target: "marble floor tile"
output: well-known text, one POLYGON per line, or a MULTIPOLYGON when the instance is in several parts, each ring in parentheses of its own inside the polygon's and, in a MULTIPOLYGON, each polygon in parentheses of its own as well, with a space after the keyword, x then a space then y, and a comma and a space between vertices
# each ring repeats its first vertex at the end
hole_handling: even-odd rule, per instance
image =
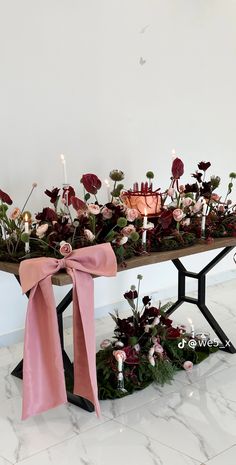
POLYGON ((200 389, 196 386, 184 385, 180 393, 173 393, 163 398, 158 399, 140 408, 117 417, 116 420, 134 429, 147 435, 151 438, 155 439, 168 446, 197 459, 202 462, 206 461, 217 454, 230 447, 236 443, 236 403, 227 400, 219 395, 208 393, 200 389))
POLYGON ((14 465, 12 463, 2 457, 0 457, 0 465, 14 465))
POLYGON ((74 435, 94 427, 108 420, 107 418, 97 419, 96 415, 85 411, 71 404, 67 404, 50 410, 43 414, 31 418, 25 421, 21 421, 21 411, 22 401, 20 397, 15 397, 0 403, 0 429, 1 433, 0 448, 0 456, 5 458, 14 463, 51 446, 57 444, 74 435))
POLYGON ((8 365, 7 365, 0 367, 0 403, 6 400, 16 396, 21 396, 22 394, 22 381, 11 375, 12 368, 12 364, 8 365))
POLYGON ((236 446, 233 446, 233 447, 223 452, 207 462, 207 465, 235 465, 236 461, 236 446))
POLYGON ((137 465, 200 465, 200 462, 192 458, 171 449, 154 440, 150 440, 147 436, 134 431, 113 421, 110 421, 105 424, 91 430, 87 433, 83 433, 68 440, 59 445, 46 450, 19 463, 19 465, 75 465, 79 464, 90 465, 119 465, 123 464, 127 465, 133 463, 137 465))
POLYGON ((137 408, 139 408, 143 405, 156 399, 157 398, 161 398, 173 392, 177 392, 181 391, 182 387, 182 383, 175 379, 174 379, 171 384, 166 384, 162 387, 154 383, 141 391, 138 391, 133 394, 120 399, 100 401, 101 408, 102 414, 110 418, 114 418, 122 414, 137 408))
POLYGON ((194 386, 196 386, 203 391, 213 395, 216 399, 220 397, 226 401, 228 400, 236 403, 236 366, 234 365, 222 371, 215 373, 212 375, 201 379, 196 382, 194 386))

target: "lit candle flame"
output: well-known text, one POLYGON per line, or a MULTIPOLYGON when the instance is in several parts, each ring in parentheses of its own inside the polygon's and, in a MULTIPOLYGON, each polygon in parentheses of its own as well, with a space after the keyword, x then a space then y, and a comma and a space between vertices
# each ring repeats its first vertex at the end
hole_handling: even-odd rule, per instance
POLYGON ((105 178, 104 183, 107 187, 110 187, 110 184, 108 179, 106 179, 105 178))

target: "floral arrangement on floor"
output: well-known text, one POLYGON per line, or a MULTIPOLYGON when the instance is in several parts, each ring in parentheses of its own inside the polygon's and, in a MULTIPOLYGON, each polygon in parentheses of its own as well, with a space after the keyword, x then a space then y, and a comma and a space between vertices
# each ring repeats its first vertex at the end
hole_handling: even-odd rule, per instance
POLYGON ((144 388, 153 382, 160 384, 170 383, 175 373, 180 369, 191 370, 193 366, 203 360, 218 349, 216 340, 210 341, 205 333, 196 334, 188 333, 184 325, 174 326, 172 320, 167 317, 165 312, 172 304, 156 307, 152 305, 150 296, 142 297, 142 307, 139 311, 140 291, 140 283, 142 276, 138 274, 138 288, 132 285, 129 291, 125 293, 124 297, 131 308, 132 314, 126 318, 120 318, 118 311, 111 315, 116 325, 114 332, 113 340, 105 339, 100 345, 101 349, 97 353, 97 372, 99 395, 99 399, 110 399, 122 397, 144 388))
POLYGON ((0 189, 0 260, 15 261, 38 256, 53 256, 58 258, 73 249, 106 242, 110 242, 116 254, 118 263, 124 263, 124 260, 136 254, 148 253, 154 251, 173 249, 193 245, 199 238, 209 241, 215 237, 236 236, 236 205, 229 199, 236 173, 231 173, 225 198, 221 197, 215 192, 221 182, 219 176, 212 176, 206 181, 206 173, 210 166, 210 162, 200 162, 196 171, 192 175, 195 181, 191 184, 180 184, 180 179, 184 173, 184 165, 181 159, 177 157, 172 162, 170 187, 161 193, 159 188, 153 189, 154 174, 149 170, 146 175, 148 180, 139 186, 135 181, 133 189, 125 190, 123 185, 124 173, 118 169, 110 172, 110 181, 114 183, 107 202, 103 204, 99 203, 98 195, 103 183, 95 174, 84 174, 81 179, 84 192, 83 199, 77 196, 73 187, 65 184, 62 188, 55 187, 45 192, 50 204, 34 216, 26 209, 28 200, 36 186, 35 182, 23 207, 10 209, 13 202, 8 194, 0 189))

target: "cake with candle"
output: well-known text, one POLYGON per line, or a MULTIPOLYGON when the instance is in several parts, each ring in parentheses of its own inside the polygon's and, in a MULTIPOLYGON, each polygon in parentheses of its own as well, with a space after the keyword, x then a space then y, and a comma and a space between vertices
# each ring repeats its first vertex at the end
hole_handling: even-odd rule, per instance
POLYGON ((145 182, 141 182, 140 186, 136 181, 133 185, 133 189, 129 189, 128 191, 123 191, 121 195, 121 199, 125 204, 128 208, 133 208, 137 209, 142 216, 153 217, 157 216, 160 214, 162 203, 162 197, 160 192, 160 188, 153 190, 153 186, 152 179, 154 178, 154 174, 149 171, 146 175, 149 180, 145 182))

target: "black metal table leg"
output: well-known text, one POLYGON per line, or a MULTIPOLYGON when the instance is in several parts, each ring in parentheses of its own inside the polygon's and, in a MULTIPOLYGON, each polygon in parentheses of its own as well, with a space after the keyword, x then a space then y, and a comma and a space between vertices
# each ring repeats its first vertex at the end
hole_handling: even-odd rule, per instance
MULTIPOLYGON (((73 381, 74 375, 73 364, 70 359, 64 348, 64 342, 63 319, 63 314, 72 301, 73 295, 73 290, 71 289, 65 296, 58 305, 56 309, 57 313, 58 327, 60 339, 62 354, 64 369, 65 377, 70 383, 73 389, 73 381)), ((92 412, 94 411, 94 405, 88 400, 80 396, 74 394, 70 391, 67 391, 67 398, 69 402, 87 411, 92 412)), ((11 373, 14 376, 20 379, 23 379, 23 358, 14 369, 11 373)), ((15 277, 20 284, 19 276, 15 274, 15 277)), ((29 298, 29 293, 26 293, 27 297, 29 298)))
POLYGON ((230 353, 236 353, 236 349, 232 343, 226 335, 208 308, 205 301, 206 299, 206 274, 218 263, 232 250, 234 249, 234 246, 225 247, 225 248, 198 273, 191 272, 186 270, 186 269, 179 259, 172 260, 173 264, 174 264, 178 271, 178 298, 176 302, 165 312, 167 316, 171 315, 182 303, 186 302, 197 305, 197 306, 206 319, 209 324, 212 328, 218 337, 222 344, 221 349, 226 351, 230 353), (198 298, 193 298, 186 296, 185 283, 186 277, 195 278, 198 282, 198 298))

